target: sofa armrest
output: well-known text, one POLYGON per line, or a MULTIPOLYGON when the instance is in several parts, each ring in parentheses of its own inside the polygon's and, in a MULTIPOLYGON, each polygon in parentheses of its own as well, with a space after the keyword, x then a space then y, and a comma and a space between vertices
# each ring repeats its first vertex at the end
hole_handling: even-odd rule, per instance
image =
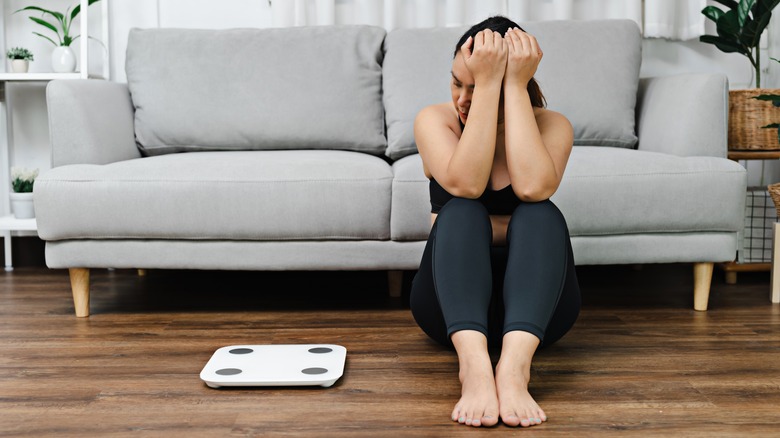
POLYGON ((728 79, 724 74, 681 74, 659 77, 640 78, 636 113, 637 121, 638 149, 681 156, 702 156, 727 157, 728 107, 728 79))
POLYGON ((134 126, 134 110, 127 85, 103 80, 87 79, 83 80, 54 80, 48 83, 46 90, 52 156, 52 167, 70 164, 102 164, 142 157, 135 143, 134 126))

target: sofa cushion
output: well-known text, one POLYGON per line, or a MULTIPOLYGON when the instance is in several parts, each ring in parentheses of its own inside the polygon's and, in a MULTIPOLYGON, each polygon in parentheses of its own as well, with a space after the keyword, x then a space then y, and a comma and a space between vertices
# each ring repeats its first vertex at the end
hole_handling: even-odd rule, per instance
MULTIPOLYGON (((611 146, 633 148, 637 141, 635 130, 635 108, 641 59, 641 38, 638 27, 633 20, 559 21, 518 23, 527 31, 536 37, 545 55, 535 76, 547 100, 548 108, 563 113, 574 125, 575 145, 611 146)), ((449 86, 452 55, 455 44, 468 27, 422 29, 397 29, 388 33, 385 43, 385 59, 383 65, 383 83, 388 142, 387 155, 394 160, 416 152, 413 131, 413 121, 418 111, 428 104, 451 101, 449 86)))
POLYGON ((431 226, 431 219, 429 197, 428 180, 423 171, 420 155, 416 153, 400 159, 392 164, 394 177, 393 182, 391 216, 391 238, 398 241, 409 240, 419 240, 426 239, 431 226))
MULTIPOLYGON (((741 210, 722 207, 726 205, 741 205, 744 201, 744 168, 735 162, 716 157, 683 157, 629 149, 583 146, 574 148, 558 191, 551 198, 565 215, 571 236, 588 236, 657 233, 720 232, 735 232, 741 229, 743 219, 741 210)), ((404 188, 393 192, 393 239, 425 239, 430 229, 430 206, 427 180, 424 175, 418 153, 398 161, 394 166, 395 178, 394 187, 404 188)))
POLYGON ((126 66, 128 84, 135 109, 135 132, 139 148, 147 155, 187 151, 281 149, 343 149, 381 155, 386 147, 381 90, 382 43, 386 31, 378 26, 349 26, 206 30, 194 29, 132 29, 128 39, 126 66))
POLYGON ((572 152, 561 186, 551 199, 563 212, 573 236, 587 236, 644 233, 662 233, 724 231, 737 232, 742 228, 742 210, 724 207, 724 205, 740 205, 744 202, 745 170, 739 163, 717 157, 682 157, 652 152, 616 148, 576 147, 572 152))
POLYGON ((280 151, 236 152, 173 154, 136 159, 104 165, 71 165, 54 168, 41 175, 36 182, 34 194, 41 238, 47 240, 74 239, 212 239, 245 240, 389 239, 391 167, 381 158, 361 153, 342 151, 280 151))

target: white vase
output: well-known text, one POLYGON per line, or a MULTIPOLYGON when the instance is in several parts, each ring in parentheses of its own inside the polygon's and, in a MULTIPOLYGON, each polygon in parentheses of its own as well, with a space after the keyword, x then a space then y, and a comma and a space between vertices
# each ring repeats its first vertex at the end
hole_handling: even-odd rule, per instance
POLYGON ((52 67, 55 73, 67 73, 74 72, 76 67, 76 59, 74 51, 72 50, 70 46, 57 46, 52 53, 52 67))
POLYGON ((13 59, 11 65, 12 63, 12 71, 15 73, 27 73, 29 68, 29 61, 25 59, 13 59))
POLYGON ((33 201, 33 193, 19 193, 13 192, 10 194, 11 208, 14 216, 18 219, 25 219, 34 218, 35 216, 33 201))

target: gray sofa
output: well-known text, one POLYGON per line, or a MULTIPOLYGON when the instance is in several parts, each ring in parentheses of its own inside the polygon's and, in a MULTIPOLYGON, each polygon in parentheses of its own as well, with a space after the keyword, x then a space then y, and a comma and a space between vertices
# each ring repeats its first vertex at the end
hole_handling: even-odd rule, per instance
MULTIPOLYGON (((92 80, 53 80, 47 88, 53 167, 39 176, 33 192, 40 237, 46 241, 47 266, 70 269, 77 316, 89 315, 89 268, 125 268, 236 270, 388 270, 392 294, 400 291, 399 273, 417 268, 430 225, 428 187, 414 143, 412 124, 418 110, 429 103, 448 101, 452 47, 465 28, 398 29, 390 32, 369 25, 275 29, 192 30, 178 29, 133 29, 129 36, 126 65, 127 83, 92 80)), ((713 262, 734 260, 743 217, 746 182, 745 168, 726 158, 728 80, 720 74, 689 74, 639 79, 642 37, 632 20, 531 22, 523 27, 537 37, 546 55, 536 75, 551 109, 565 113, 575 128, 575 146, 560 188, 553 198, 568 220, 576 264, 693 263, 695 309, 706 310, 713 262)))

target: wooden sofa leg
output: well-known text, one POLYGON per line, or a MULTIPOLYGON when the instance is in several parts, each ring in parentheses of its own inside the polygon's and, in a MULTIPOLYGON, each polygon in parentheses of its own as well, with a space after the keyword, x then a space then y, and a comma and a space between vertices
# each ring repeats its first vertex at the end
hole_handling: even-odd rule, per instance
POLYGON ((403 271, 388 271, 388 285, 389 293, 390 297, 397 298, 401 297, 403 278, 403 271))
POLYGON ((710 291, 714 263, 694 263, 694 309, 697 311, 706 311, 708 306, 708 302, 710 291))
POLYGON ((146 276, 147 272, 146 269, 137 269, 137 275, 140 276, 146 276))
POLYGON ((79 317, 89 317, 89 268, 70 268, 69 272, 76 316, 79 317))

